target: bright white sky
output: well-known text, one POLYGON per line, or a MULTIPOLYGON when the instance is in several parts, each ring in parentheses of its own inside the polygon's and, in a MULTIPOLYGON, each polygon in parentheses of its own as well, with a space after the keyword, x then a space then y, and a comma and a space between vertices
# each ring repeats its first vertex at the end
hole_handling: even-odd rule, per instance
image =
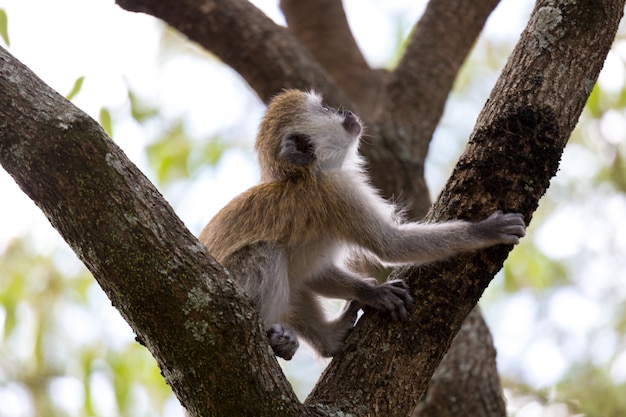
MULTIPOLYGON (((159 67, 159 25, 152 17, 127 12, 115 6, 113 0, 4 0, 0 5, 8 14, 11 42, 10 51, 57 91, 66 96, 77 77, 86 76, 83 89, 73 102, 96 119, 101 108, 124 109, 128 85, 146 97, 162 102, 167 115, 183 115, 196 134, 208 136, 247 119, 247 125, 236 131, 240 141, 250 149, 258 121, 264 108, 236 74, 213 61, 188 54, 159 67)), ((495 330, 501 363, 523 362, 531 380, 539 385, 550 385, 565 369, 565 357, 550 340, 539 341, 529 352, 520 351, 526 346, 538 319, 538 312, 529 295, 522 293, 503 307, 495 330)), ((258 175, 250 152, 233 151, 228 153, 216 170, 208 172, 193 185, 167 190, 166 196, 192 231, 196 234, 213 214, 235 195, 256 182, 258 175), (212 201, 205 200, 208 194, 219 196, 212 201)), ((409 0, 378 1, 372 0, 350 0, 345 2, 348 16, 358 41, 370 62, 380 65, 390 58, 398 21, 408 29, 422 11, 421 3, 409 0)), ((59 245, 65 246, 38 209, 17 187, 11 178, 0 169, 0 251, 12 237, 29 234, 38 251, 48 252, 59 245)), ((523 28, 533 2, 529 0, 504 0, 486 27, 484 35, 494 39, 514 41, 523 28)), ((121 118, 114 131, 115 140, 142 170, 148 171, 143 149, 148 138, 132 121, 121 118)), ((548 312, 567 326, 584 316, 578 313, 575 320, 562 316, 558 311, 587 312, 594 309, 577 294, 563 294, 559 305, 572 307, 565 310, 555 309, 548 312)), ((624 79, 623 67, 612 55, 606 65, 611 76, 604 76, 605 80, 624 79)), ((563 240, 553 241, 566 226, 553 225, 558 229, 545 231, 548 248, 562 248, 563 240)), ((260 0, 255 2, 277 21, 283 20, 274 1, 260 0)), ((606 130, 620 132, 615 140, 623 140, 624 125, 619 117, 606 130)), ((445 146, 434 142, 431 153, 445 152, 445 146)), ((298 363, 300 367, 319 368, 319 365, 298 363)))

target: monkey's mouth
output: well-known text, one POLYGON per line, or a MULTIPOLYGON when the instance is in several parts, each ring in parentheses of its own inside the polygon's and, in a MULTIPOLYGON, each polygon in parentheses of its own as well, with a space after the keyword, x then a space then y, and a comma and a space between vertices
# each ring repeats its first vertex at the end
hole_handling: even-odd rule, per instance
POLYGON ((342 124, 347 133, 353 136, 357 136, 361 131, 362 128, 360 123, 356 116, 352 113, 348 111, 345 114, 344 120, 342 124))

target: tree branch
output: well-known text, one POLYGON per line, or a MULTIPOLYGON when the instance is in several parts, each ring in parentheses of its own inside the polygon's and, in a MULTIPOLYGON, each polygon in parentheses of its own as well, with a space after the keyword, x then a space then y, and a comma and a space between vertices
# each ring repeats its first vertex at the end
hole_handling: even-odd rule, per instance
MULTIPOLYGON (((608 53, 624 8, 624 0, 581 2, 538 0, 528 25, 507 64, 476 126, 467 148, 440 197, 430 213, 429 220, 444 220, 458 218, 479 220, 497 209, 522 212, 529 221, 557 168, 560 156, 608 53)), ((477 253, 460 256, 457 260, 422 268, 406 268, 396 275, 407 280, 419 301, 408 323, 380 325, 386 319, 369 313, 363 317, 349 338, 346 348, 329 366, 306 402, 346 411, 357 409, 361 415, 409 415, 424 392, 429 380, 454 336, 492 278, 501 266, 511 248, 499 246, 477 253), (374 387, 373 391, 362 391, 364 385, 374 387), (369 343, 357 345, 365 339, 369 343)))
POLYGON ((288 28, 308 50, 348 96, 355 105, 354 110, 361 114, 372 114, 383 83, 382 72, 372 71, 362 54, 350 30, 341 0, 282 0, 280 4, 288 25, 288 28))
MULTIPOLYGON (((384 168, 388 163, 385 158, 378 158, 378 153, 375 149, 368 154, 373 171, 387 172, 384 182, 385 186, 383 193, 388 198, 403 189, 407 199, 424 195, 428 196, 428 189, 423 178, 424 163, 432 136, 444 110, 445 103, 460 68, 479 35, 487 18, 500 0, 473 0, 462 2, 455 0, 431 0, 414 30, 405 52, 398 66, 392 73, 375 118, 380 126, 376 132, 388 146, 394 146, 393 151, 405 166, 412 166, 412 184, 406 184, 405 176, 390 175, 389 170, 384 168)), ((410 216, 421 217, 430 208, 429 199, 412 200, 410 216)))
POLYGON ((189 0, 172 1, 154 0, 116 0, 117 4, 130 11, 143 12, 162 19, 188 37, 216 55, 239 73, 266 103, 276 94, 286 88, 294 88, 305 90, 315 87, 335 103, 348 103, 348 100, 332 82, 320 66, 293 36, 284 28, 276 24, 247 0, 207 0, 203 1, 189 0))
POLYGON ((459 332, 453 340, 449 349, 430 381, 424 401, 420 403, 414 412, 412 417, 454 417, 466 415, 470 416, 499 417, 506 416, 506 407, 502 393, 499 376, 495 365, 496 359, 496 353, 490 333, 479 309, 475 307, 464 321, 459 332))
POLYGON ((137 334, 137 340, 148 348, 157 361, 165 378, 181 401, 192 414, 275 416, 280 415, 302 416, 304 408, 296 398, 269 347, 258 316, 242 292, 188 230, 155 188, 106 135, 99 125, 51 89, 5 50, 0 47, 0 96, 4 97, 0 111, 0 162, 29 197, 37 204, 91 272, 108 296, 137 334))

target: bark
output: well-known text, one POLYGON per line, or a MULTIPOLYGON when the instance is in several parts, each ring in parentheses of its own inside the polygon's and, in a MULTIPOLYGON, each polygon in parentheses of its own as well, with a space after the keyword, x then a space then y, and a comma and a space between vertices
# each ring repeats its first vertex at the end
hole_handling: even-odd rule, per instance
POLYGON ((490 333, 478 308, 474 308, 463 323, 444 358, 431 379, 424 399, 414 411, 413 417, 446 417, 469 416, 477 417, 500 416, 506 416, 506 407, 501 391, 499 375, 495 366, 485 366, 485 362, 489 364, 495 364, 496 353, 490 333))
POLYGON ((360 114, 373 114, 383 87, 384 77, 384 72, 371 69, 360 51, 349 27, 344 9, 341 0, 281 0, 280 4, 288 25, 288 29, 313 56, 351 100, 354 105, 353 110, 360 114))
MULTIPOLYGON (((256 315, 234 284, 200 247, 156 191, 94 123, 53 92, 4 52, 0 54, 0 93, 6 104, 0 107, 0 162, 42 209, 87 266, 160 364, 163 374, 185 406, 195 415, 292 415, 335 414, 406 416, 414 409, 451 340, 508 254, 509 247, 498 247, 443 263, 421 268, 405 268, 395 273, 408 281, 418 302, 408 323, 390 323, 386 317, 367 312, 349 338, 347 348, 331 363, 304 406, 298 403, 270 352, 256 315)), ((428 218, 441 220, 462 217, 477 221, 497 209, 523 212, 529 220, 557 168, 559 157, 607 54, 623 9, 625 0, 571 1, 540 0, 520 41, 482 114, 463 156, 428 218)), ((188 13, 194 2, 206 20, 203 26, 220 25, 216 15, 232 23, 231 32, 246 31, 246 13, 256 13, 241 1, 176 2, 177 11, 191 21, 197 18, 188 13), (240 12, 237 18, 230 18, 232 10, 240 12)), ((280 68, 294 84, 302 84, 312 72, 304 72, 297 81, 293 70, 311 56, 291 51, 296 60, 280 68)), ((264 44, 271 44, 273 27, 266 24, 264 44)), ((245 71, 258 82, 266 69, 245 71)), ((232 35, 237 42, 251 35, 247 33, 232 35)), ((187 30, 211 32, 214 28, 187 30)), ((335 100, 341 93, 330 93, 335 100)))

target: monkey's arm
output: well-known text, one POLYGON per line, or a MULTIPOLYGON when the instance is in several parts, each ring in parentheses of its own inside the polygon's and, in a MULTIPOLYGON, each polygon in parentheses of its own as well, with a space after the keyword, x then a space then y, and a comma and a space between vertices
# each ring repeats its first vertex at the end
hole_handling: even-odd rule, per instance
POLYGON ((497 244, 518 244, 519 238, 525 236, 525 224, 522 215, 518 213, 504 213, 498 211, 486 219, 476 223, 459 220, 449 222, 429 224, 411 223, 395 226, 388 223, 378 223, 373 230, 370 226, 369 233, 357 235, 360 240, 359 244, 370 250, 384 262, 395 264, 421 264, 444 259, 459 253, 485 248, 497 244))

